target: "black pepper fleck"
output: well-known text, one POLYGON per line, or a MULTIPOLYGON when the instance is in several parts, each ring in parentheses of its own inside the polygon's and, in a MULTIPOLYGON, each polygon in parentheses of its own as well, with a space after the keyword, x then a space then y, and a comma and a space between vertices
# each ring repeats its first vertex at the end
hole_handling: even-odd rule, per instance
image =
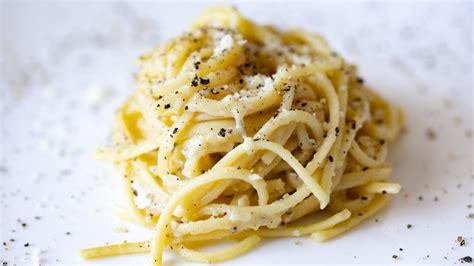
POLYGON ((224 137, 225 137, 226 132, 227 131, 223 128, 222 127, 218 133, 219 136, 224 137))
POLYGON ((199 80, 202 85, 206 85, 210 83, 210 80, 207 78, 200 78, 199 80))
POLYGON ((191 82, 191 86, 193 87, 197 87, 199 83, 199 79, 196 75, 191 82))

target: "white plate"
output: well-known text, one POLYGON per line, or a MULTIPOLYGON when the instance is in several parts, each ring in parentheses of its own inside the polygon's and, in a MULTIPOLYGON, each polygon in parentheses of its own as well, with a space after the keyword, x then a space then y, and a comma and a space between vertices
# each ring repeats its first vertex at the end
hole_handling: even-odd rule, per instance
MULTIPOLYGON (((2 5, 2 114, 1 173, 2 241, 6 242, 0 257, 8 263, 29 263, 39 259, 44 264, 95 263, 146 263, 146 255, 129 256, 85 262, 76 255, 79 249, 102 244, 146 239, 151 233, 134 228, 128 233, 114 232, 112 211, 120 177, 110 165, 98 163, 93 158, 94 150, 105 141, 110 128, 114 110, 135 87, 131 75, 136 69, 133 63, 136 57, 157 42, 161 42, 186 30, 192 18, 204 6, 200 4, 163 4, 73 3, 69 4, 8 2, 2 5)), ((394 199, 388 208, 355 229, 327 243, 320 244, 300 237, 301 245, 294 244, 297 239, 269 240, 247 254, 228 262, 232 264, 325 264, 377 263, 448 264, 459 263, 458 258, 473 255, 473 219, 466 218, 474 209, 467 207, 472 204, 473 156, 472 125, 473 96, 472 79, 472 6, 468 3, 399 3, 341 3, 322 3, 278 4, 272 3, 238 4, 243 14, 259 22, 270 23, 283 28, 300 27, 323 34, 336 49, 351 62, 357 63, 365 80, 382 94, 406 110, 408 132, 391 145, 390 159, 394 167, 392 179, 402 183, 403 189, 394 199), (461 247, 455 240, 462 235, 468 244, 461 247), (426 130, 434 130, 437 138, 429 140, 426 130)), ((173 257, 172 261, 182 263, 180 259, 173 257)))

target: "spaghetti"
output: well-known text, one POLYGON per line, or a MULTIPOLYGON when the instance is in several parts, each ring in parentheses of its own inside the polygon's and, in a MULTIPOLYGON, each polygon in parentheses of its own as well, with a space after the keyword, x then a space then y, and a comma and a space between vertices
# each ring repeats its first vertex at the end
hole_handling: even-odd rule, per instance
POLYGON ((137 76, 138 88, 117 111, 112 135, 113 145, 99 150, 99 156, 116 164, 122 171, 130 213, 134 220, 155 230, 149 241, 106 246, 81 251, 82 257, 91 258, 136 253, 151 252, 151 264, 161 265, 165 248, 170 248, 187 260, 201 262, 217 262, 237 256, 257 245, 261 237, 291 237, 307 235, 320 242, 347 231, 383 208, 391 195, 400 191, 400 185, 386 181, 391 171, 386 162, 388 145, 398 134, 403 121, 402 112, 367 87, 357 75, 356 67, 348 64, 331 49, 321 36, 297 30, 280 31, 270 26, 259 26, 244 18, 233 8, 217 7, 206 10, 194 23, 192 31, 154 49, 140 57, 141 70, 137 76), (197 247, 219 239, 237 240, 237 244, 219 252, 198 252, 197 247), (316 213, 320 219, 311 224, 295 225, 295 221, 316 213))

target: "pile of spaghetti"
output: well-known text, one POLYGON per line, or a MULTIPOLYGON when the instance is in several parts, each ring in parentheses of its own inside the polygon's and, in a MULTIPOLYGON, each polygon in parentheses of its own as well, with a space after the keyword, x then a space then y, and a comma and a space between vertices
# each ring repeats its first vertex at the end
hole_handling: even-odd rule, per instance
POLYGON ((399 133, 403 118, 402 112, 372 91, 357 75, 356 67, 347 63, 330 48, 321 36, 297 30, 280 31, 270 26, 259 26, 244 18, 232 7, 209 8, 197 19, 191 31, 141 56, 140 61, 141 70, 137 76, 138 88, 116 112, 112 146, 99 150, 100 157, 114 162, 123 172, 130 212, 136 220, 155 230, 148 241, 113 245, 83 250, 82 255, 87 258, 145 252, 151 252, 151 261, 155 266, 162 263, 164 249, 169 248, 189 261, 216 262, 237 256, 257 245, 260 238, 308 236, 315 240, 323 241, 349 230, 384 207, 391 194, 399 192, 400 185, 386 181, 392 169, 385 163, 389 144, 399 133), (219 239, 236 240, 235 245, 218 252, 201 252, 199 246, 219 239), (309 215, 315 216, 310 224, 294 222, 309 215))

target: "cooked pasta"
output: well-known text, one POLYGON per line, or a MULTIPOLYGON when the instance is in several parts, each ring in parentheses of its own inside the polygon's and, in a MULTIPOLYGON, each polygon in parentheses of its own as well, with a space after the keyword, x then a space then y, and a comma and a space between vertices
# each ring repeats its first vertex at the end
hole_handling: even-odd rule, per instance
POLYGON ((114 245, 83 250, 82 257, 91 258, 133 253, 150 252, 152 265, 161 265, 164 250, 169 248, 187 260, 201 262, 217 262, 237 256, 258 244, 260 238, 311 236, 313 240, 322 241, 351 229, 384 207, 390 194, 399 193, 400 185, 386 181, 392 171, 386 162, 389 142, 395 139, 403 123, 402 112, 373 91, 358 77, 356 67, 345 62, 320 36, 299 30, 281 31, 269 26, 260 26, 242 17, 233 7, 215 7, 207 10, 195 21, 191 31, 156 48, 140 57, 140 71, 136 77, 138 88, 117 111, 110 146, 99 150, 98 157, 114 162, 123 173, 125 192, 129 205, 129 215, 138 222, 153 229, 154 234, 143 242, 114 245), (236 240, 236 244, 221 252, 199 252, 199 247, 218 239, 236 240), (316 214, 314 223, 302 225, 297 223, 301 218, 316 214))

